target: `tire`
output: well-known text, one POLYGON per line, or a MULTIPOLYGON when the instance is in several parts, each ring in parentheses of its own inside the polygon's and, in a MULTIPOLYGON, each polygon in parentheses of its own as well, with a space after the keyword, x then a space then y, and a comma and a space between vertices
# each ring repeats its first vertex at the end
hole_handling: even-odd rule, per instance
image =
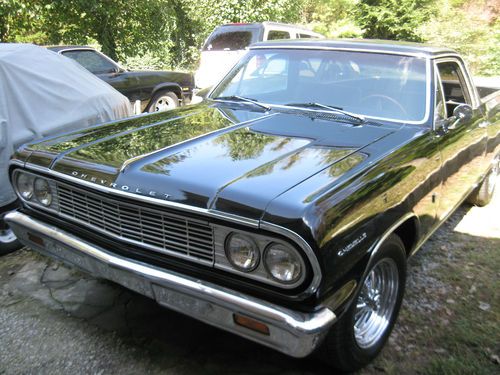
POLYGON ((477 189, 471 195, 468 200, 472 204, 481 207, 485 206, 489 204, 493 198, 498 177, 499 169, 499 161, 496 159, 491 170, 481 183, 477 189))
POLYGON ((170 91, 160 91, 154 95, 147 108, 147 112, 155 112, 166 111, 174 109, 179 106, 179 99, 176 94, 170 91))
POLYGON ((0 228, 0 256, 7 254, 19 249, 23 246, 18 240, 11 229, 10 229, 6 223, 2 221, 0 228))
POLYGON ((405 288, 406 276, 406 254, 404 246, 400 238, 393 234, 384 242, 375 256, 349 308, 334 325, 318 350, 317 354, 321 360, 330 366, 343 372, 350 372, 358 370, 372 361, 382 349, 390 334, 397 318, 400 309, 405 288), (378 294, 372 295, 378 289, 368 287, 375 279, 379 287, 378 294), (375 320, 376 313, 388 319, 375 320), (385 281, 384 285, 380 285, 380 280, 385 281))

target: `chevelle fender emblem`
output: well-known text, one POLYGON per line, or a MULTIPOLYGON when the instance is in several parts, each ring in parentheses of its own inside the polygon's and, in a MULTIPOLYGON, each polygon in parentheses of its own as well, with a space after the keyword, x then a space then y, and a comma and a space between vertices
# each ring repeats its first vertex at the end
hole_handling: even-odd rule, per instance
POLYGON ((161 199, 169 199, 170 195, 166 193, 160 192, 154 190, 150 190, 135 186, 123 185, 118 184, 113 182, 109 182, 108 180, 100 178, 84 173, 76 171, 74 171, 70 174, 74 177, 90 182, 94 183, 114 189, 132 193, 161 199))
POLYGON ((340 250, 338 253, 339 256, 342 256, 346 254, 351 251, 351 250, 362 242, 367 238, 367 234, 365 232, 360 235, 360 236, 350 243, 340 250))

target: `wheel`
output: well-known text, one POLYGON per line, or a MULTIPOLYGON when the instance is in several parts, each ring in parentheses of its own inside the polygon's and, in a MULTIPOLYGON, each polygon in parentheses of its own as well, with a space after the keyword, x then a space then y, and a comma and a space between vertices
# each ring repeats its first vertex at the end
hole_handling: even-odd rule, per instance
POLYGON ((9 228, 7 224, 0 219, 3 223, 0 223, 0 255, 4 255, 14 251, 22 247, 22 245, 17 239, 11 228, 9 228))
POLYGON ((347 372, 356 371, 371 362, 379 353, 389 336, 398 315, 404 293, 406 278, 406 254, 404 246, 400 238, 396 235, 391 235, 382 245, 374 257, 370 267, 361 282, 360 287, 350 307, 335 324, 327 335, 317 353, 322 361, 338 370, 347 372))
POLYGON ((179 100, 176 94, 172 92, 168 91, 161 91, 155 94, 148 107, 147 112, 155 112, 171 110, 177 108, 179 105, 179 100))
POLYGON ((499 160, 497 159, 494 163, 493 167, 477 189, 471 195, 468 200, 470 203, 481 207, 488 205, 491 201, 494 195, 497 179, 499 172, 499 160))

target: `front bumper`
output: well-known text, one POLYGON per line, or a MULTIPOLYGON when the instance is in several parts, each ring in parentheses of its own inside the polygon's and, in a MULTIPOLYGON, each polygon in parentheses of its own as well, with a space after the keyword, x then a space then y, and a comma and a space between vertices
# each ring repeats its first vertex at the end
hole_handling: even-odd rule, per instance
POLYGON ((336 319, 335 314, 327 307, 313 313, 304 313, 291 310, 235 291, 164 269, 116 255, 60 229, 19 212, 11 212, 5 218, 20 241, 35 250, 80 268, 99 277, 111 280, 139 293, 156 300, 159 304, 277 350, 294 357, 304 357, 310 354, 320 343, 336 319), (268 335, 254 331, 236 324, 234 320, 234 313, 257 320, 267 325, 269 329, 268 335))

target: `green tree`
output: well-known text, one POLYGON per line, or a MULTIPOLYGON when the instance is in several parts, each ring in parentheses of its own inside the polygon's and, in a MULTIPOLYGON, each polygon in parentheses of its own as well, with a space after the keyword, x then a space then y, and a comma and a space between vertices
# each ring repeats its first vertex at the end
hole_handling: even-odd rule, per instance
POLYGON ((353 18, 352 15, 358 3, 358 0, 305 0, 302 10, 302 22, 306 24, 315 31, 323 34, 328 37, 338 38, 339 37, 361 37, 362 31, 353 18))
POLYGON ((429 18, 434 0, 360 0, 354 11, 354 15, 357 22, 364 31, 363 36, 367 38, 413 41, 422 41, 421 36, 418 31, 418 27, 429 18))

